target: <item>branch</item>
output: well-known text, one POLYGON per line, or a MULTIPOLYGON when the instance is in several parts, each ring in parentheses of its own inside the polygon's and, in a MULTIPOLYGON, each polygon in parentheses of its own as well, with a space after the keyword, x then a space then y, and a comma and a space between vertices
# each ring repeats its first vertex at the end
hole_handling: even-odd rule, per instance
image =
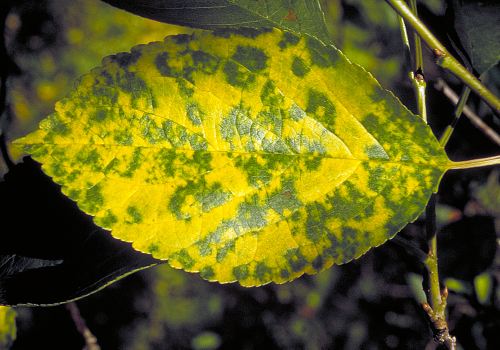
MULTIPOLYGON (((447 323, 444 317, 444 312, 443 314, 436 312, 432 309, 428 303, 422 303, 423 308, 427 313, 430 319, 433 329, 434 337, 425 349, 435 349, 441 345, 445 347, 450 350, 456 350, 456 338, 450 335, 447 323)), ((448 294, 447 288, 445 288, 442 295, 442 299, 445 300, 448 294)), ((444 304, 446 305, 446 301, 444 304)))
MULTIPOLYGON (((429 247, 429 252, 426 256, 424 252, 399 238, 396 242, 408 248, 406 249, 419 257, 426 267, 428 272, 428 283, 429 287, 426 290, 427 299, 430 303, 423 303, 422 306, 429 316, 429 320, 434 333, 434 337, 429 344, 426 349, 435 349, 440 345, 445 345, 450 350, 455 350, 456 339, 450 335, 445 316, 446 306, 447 288, 441 295, 438 271, 436 227, 436 196, 432 195, 426 207, 426 235, 429 247)), ((423 74, 423 63, 421 43, 418 37, 415 35, 415 71, 410 72, 410 77, 417 95, 419 113, 425 122, 427 122, 426 104, 425 91, 426 85, 423 74)), ((408 62, 410 47, 407 32, 405 26, 404 21, 400 21, 403 39, 406 47, 406 56, 408 62)), ((411 0, 412 6, 416 18, 416 0, 411 0)))
POLYGON ((453 131, 458 123, 459 120, 466 105, 467 100, 471 90, 468 86, 464 86, 460 97, 457 101, 456 106, 455 104, 454 118, 451 123, 447 128, 439 140, 440 146, 444 148, 449 140, 453 131))
MULTIPOLYGON (((415 37, 415 68, 413 71, 410 67, 412 66, 411 59, 411 48, 405 23, 402 17, 398 15, 403 40, 405 47, 406 66, 410 69, 409 76, 411 82, 415 91, 418 104, 418 114, 427 124, 427 114, 425 94, 426 84, 423 73, 423 64, 422 51, 420 39, 416 34, 415 37)), ((416 5, 413 1, 412 4, 416 12, 416 5)))
POLYGON ((84 338, 86 344, 83 350, 100 350, 100 346, 97 344, 97 340, 95 336, 94 336, 86 325, 85 321, 80 314, 79 310, 75 302, 71 302, 66 304, 66 308, 70 311, 72 318, 78 330, 84 338))
MULTIPOLYGON (((469 119, 472 124, 480 130, 494 142, 500 146, 500 135, 497 133, 490 127, 466 105, 463 110, 463 112, 469 119)), ((437 83, 434 86, 437 90, 441 90, 448 99, 455 105, 459 102, 459 98, 457 94, 448 86, 444 80, 438 79, 437 83)))
POLYGON ((426 234, 428 238, 429 251, 427 259, 424 262, 428 272, 428 279, 429 287, 426 291, 428 303, 421 303, 429 318, 434 337, 426 348, 436 348, 440 345, 444 345, 450 350, 456 350, 456 339, 450 335, 445 313, 447 304, 448 289, 446 287, 441 294, 441 291, 438 272, 437 245, 436 225, 436 196, 432 195, 426 208, 426 234))
POLYGON ((442 67, 448 69, 453 73, 475 92, 498 114, 500 114, 500 99, 491 92, 471 73, 457 61, 412 11, 403 0, 385 0, 389 5, 412 26, 415 31, 430 48, 434 53, 436 57, 436 63, 442 67))
POLYGON ((409 253, 415 256, 416 257, 423 263, 427 260, 428 256, 425 252, 404 238, 398 235, 396 235, 389 241, 395 243, 403 248, 409 253))

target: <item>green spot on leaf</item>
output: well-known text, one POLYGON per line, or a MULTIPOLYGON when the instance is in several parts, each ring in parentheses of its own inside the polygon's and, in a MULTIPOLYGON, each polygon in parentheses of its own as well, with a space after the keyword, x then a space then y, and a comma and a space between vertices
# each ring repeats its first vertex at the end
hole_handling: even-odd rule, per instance
POLYGON ((242 281, 248 278, 249 276, 249 270, 247 265, 240 265, 242 266, 238 266, 234 267, 232 272, 238 281, 242 281))
POLYGON ((307 74, 311 70, 309 66, 299 57, 295 57, 292 64, 292 72, 295 76, 300 77, 302 77, 307 74))
POLYGON ((266 217, 266 209, 259 202, 258 196, 254 195, 250 200, 243 203, 239 205, 238 210, 238 221, 242 227, 252 229, 264 227, 267 225, 266 217))
POLYGON ((239 87, 244 88, 251 84, 256 78, 244 68, 239 65, 233 61, 226 61, 223 67, 223 71, 226 77, 228 84, 229 84, 235 87, 239 87))
POLYGON ((223 261, 226 257, 229 252, 230 251, 234 251, 235 249, 235 244, 234 240, 232 241, 230 241, 221 248, 217 250, 217 252, 216 261, 219 262, 223 261))
POLYGON ((336 109, 334 105, 326 95, 326 94, 319 92, 312 88, 308 91, 308 102, 306 112, 315 114, 318 119, 322 120, 326 125, 324 126, 332 130, 335 121, 336 113, 336 109))
POLYGON ((285 49, 289 46, 295 46, 299 43, 300 39, 300 37, 289 32, 283 32, 282 38, 278 44, 281 50, 285 49))
POLYGON ((105 216, 96 220, 96 223, 101 226, 108 229, 112 228, 118 221, 118 218, 113 214, 111 210, 107 210, 107 212, 105 216))
POLYGON ((258 279, 263 282, 269 279, 270 276, 272 272, 272 269, 267 266, 265 262, 262 262, 258 263, 255 269, 255 277, 258 279))
POLYGON ((186 114, 190 121, 193 125, 201 125, 201 123, 205 116, 205 112, 199 108, 198 104, 195 102, 190 102, 186 104, 186 114))
POLYGON ((186 249, 182 249, 181 251, 175 253, 170 256, 170 259, 174 260, 180 263, 184 269, 190 269, 195 263, 195 261, 191 258, 186 249))
POLYGON ((131 219, 131 223, 141 223, 142 221, 142 216, 139 210, 134 206, 129 206, 127 209, 127 214, 129 215, 131 219))
POLYGON ((148 246, 147 250, 149 254, 153 254, 153 255, 158 252, 159 252, 160 249, 158 244, 153 243, 148 246))
POLYGON ((168 52, 161 52, 156 55, 154 62, 155 66, 162 76, 167 77, 173 77, 172 70, 168 63, 169 56, 170 56, 168 52))
POLYGON ((256 73, 263 70, 267 67, 267 61, 269 58, 263 51, 257 48, 249 46, 237 46, 236 51, 232 58, 234 61, 240 64, 252 72, 256 73))
POLYGON ((99 110, 93 114, 92 119, 93 120, 97 122, 100 122, 106 119, 107 113, 107 111, 102 109, 100 110, 99 110))
POLYGON ((114 141, 118 144, 126 146, 128 146, 132 145, 133 141, 133 136, 131 132, 127 130, 116 130, 114 133, 114 141))
POLYGON ((203 51, 194 51, 192 53, 193 65, 196 70, 200 70, 204 73, 210 75, 214 74, 217 70, 220 59, 214 56, 203 51))
POLYGON ((96 213, 104 204, 105 200, 101 192, 101 185, 97 184, 89 188, 85 191, 85 199, 82 203, 83 208, 82 209, 91 214, 96 213))
POLYGON ((206 267, 204 267, 200 272, 201 277, 207 280, 212 280, 210 279, 214 278, 215 274, 212 268, 213 267, 208 266, 206 267))

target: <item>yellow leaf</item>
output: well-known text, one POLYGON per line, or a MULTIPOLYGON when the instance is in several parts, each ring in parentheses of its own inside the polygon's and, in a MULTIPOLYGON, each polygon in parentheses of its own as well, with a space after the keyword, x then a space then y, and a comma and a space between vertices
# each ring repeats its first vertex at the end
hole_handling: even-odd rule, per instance
POLYGON ((56 112, 40 124, 40 130, 17 142, 37 160, 44 164, 43 168, 84 211, 94 216, 97 224, 111 231, 114 237, 133 243, 134 248, 160 259, 168 259, 172 266, 194 272, 199 271, 204 278, 224 282, 238 281, 245 286, 259 285, 273 281, 280 283, 359 257, 372 247, 384 243, 421 212, 444 172, 455 165, 450 161, 427 125, 411 113, 359 66, 353 65, 336 49, 307 36, 301 37, 278 30, 233 30, 166 37, 165 41, 136 47, 130 52, 104 58, 103 65, 79 80, 76 90, 56 105, 56 112))

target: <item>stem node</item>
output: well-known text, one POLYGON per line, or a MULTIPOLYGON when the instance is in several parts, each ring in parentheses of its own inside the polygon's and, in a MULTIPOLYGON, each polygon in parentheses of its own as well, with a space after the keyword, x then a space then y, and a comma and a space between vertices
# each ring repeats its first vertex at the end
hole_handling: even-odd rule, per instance
POLYGON ((435 55, 437 59, 442 59, 446 57, 447 56, 445 52, 444 52, 438 48, 435 48, 434 51, 435 55))
POLYGON ((422 306, 424 310, 425 311, 430 315, 432 313, 432 309, 430 305, 428 303, 424 302, 422 302, 422 306))

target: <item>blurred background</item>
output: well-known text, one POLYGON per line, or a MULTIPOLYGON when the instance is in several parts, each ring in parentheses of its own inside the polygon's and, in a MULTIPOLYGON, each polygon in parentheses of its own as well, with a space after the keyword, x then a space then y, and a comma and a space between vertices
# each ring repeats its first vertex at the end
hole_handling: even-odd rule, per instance
MULTIPOLYGON (((396 244, 389 242, 353 262, 331 268, 315 276, 306 275, 292 282, 281 285, 271 284, 256 288, 244 288, 236 284, 223 285, 205 281, 198 275, 172 269, 166 264, 147 269, 111 284, 103 290, 77 301, 81 313, 103 349, 424 349, 432 335, 425 314, 420 305, 424 298, 422 286, 423 267, 417 259, 396 244)), ((0 119, 0 128, 10 141, 35 130, 40 120, 53 112, 55 103, 71 90, 75 79, 99 65, 103 57, 125 51, 136 45, 161 40, 168 35, 192 32, 189 28, 176 27, 148 20, 114 8, 97 0, 6 1, 5 38, 7 53, 13 62, 3 66, 8 72, 6 108, 0 119)), ((440 277, 450 289, 448 304, 450 330, 457 338, 461 349, 494 349, 500 330, 500 252, 498 243, 500 210, 499 167, 451 172, 446 174, 441 184, 437 207, 440 277)), ((416 111, 415 96, 408 76, 398 19, 393 10, 383 0, 321 0, 330 33, 336 45, 352 61, 359 64, 374 75, 384 88, 391 90, 411 110, 416 111)), ((84 342, 64 305, 44 308, 16 307, 18 335, 12 349, 82 349, 84 342)), ((425 77, 428 83, 429 123, 438 138, 452 118, 453 106, 434 85, 442 77, 456 92, 461 90, 458 80, 433 64, 429 50, 425 50, 425 77)), ((446 149, 452 161, 500 154, 500 148, 462 117, 446 149)), ((419 1, 419 15, 449 48, 449 32, 454 30, 452 17, 441 0, 419 1)), ((498 118, 475 97, 471 96, 470 107, 495 130, 500 130, 498 118)), ((417 244, 422 244, 424 222, 422 217, 399 233, 417 244)), ((493 91, 499 92, 500 70, 496 67, 483 79, 493 91)), ((12 157, 16 163, 23 155, 11 148, 12 157)), ((6 164, 0 159, 0 176, 8 171, 6 164)))

